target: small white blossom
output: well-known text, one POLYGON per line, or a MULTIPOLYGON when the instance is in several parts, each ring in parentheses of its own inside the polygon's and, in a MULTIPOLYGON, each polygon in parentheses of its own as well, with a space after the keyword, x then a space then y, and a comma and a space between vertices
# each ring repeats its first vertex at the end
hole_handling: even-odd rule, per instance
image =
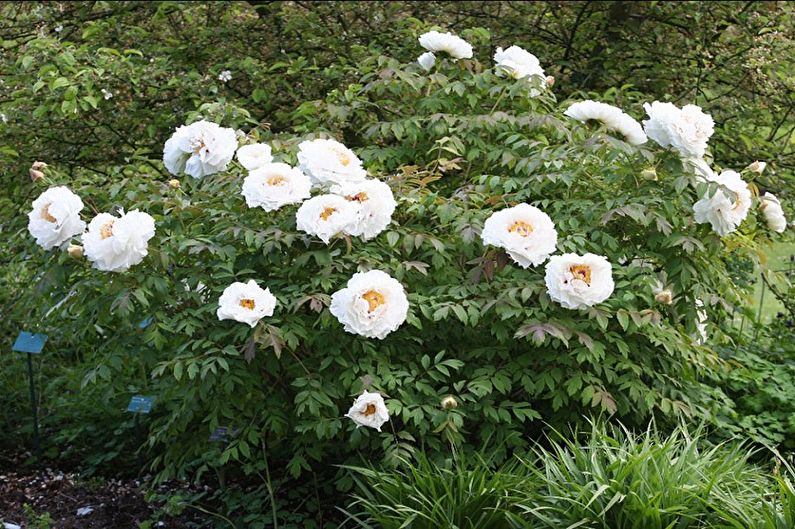
POLYGON ((28 214, 28 230, 42 248, 50 249, 61 245, 76 235, 82 234, 87 224, 80 217, 80 212, 84 206, 80 197, 64 186, 57 186, 44 191, 32 204, 32 209, 28 214))
POLYGON ((552 256, 546 266, 545 281, 550 298, 568 309, 576 309, 588 307, 600 303, 610 297, 614 289, 611 263, 604 257, 588 253, 582 256, 572 253, 552 256))
POLYGON ((514 261, 524 268, 540 265, 555 251, 557 242, 557 234, 554 224, 548 215, 539 209, 528 204, 521 204, 493 213, 485 222, 481 237, 485 244, 505 249, 514 261))
POLYGON ((121 212, 121 217, 117 217, 108 213, 100 213, 89 223, 88 230, 82 237, 85 256, 89 260, 93 262, 94 267, 102 271, 121 272, 126 271, 132 266, 140 263, 148 253, 148 241, 155 235, 155 227, 154 220, 150 215, 136 210, 127 213, 121 212))
POLYGON ((370 427, 380 431, 383 424, 389 420, 389 415, 383 397, 378 393, 370 393, 365 390, 354 402, 346 415, 356 423, 357 427, 364 426, 370 427))
POLYGON ((442 52, 447 53, 452 59, 468 59, 473 57, 473 50, 471 45, 463 39, 448 32, 442 33, 435 31, 430 31, 420 36, 419 41, 420 45, 427 50, 435 53, 442 52))
POLYGON ((494 56, 494 60, 496 64, 495 70, 498 75, 506 75, 511 78, 518 79, 535 76, 546 82, 546 75, 540 64, 539 60, 536 56, 522 48, 514 45, 504 50, 500 47, 496 49, 494 56))
POLYGON ((436 59, 435 56, 432 52, 425 52, 418 57, 417 61, 422 68, 426 71, 430 71, 435 64, 436 59))
POLYGON ((179 127, 165 144, 163 161, 168 171, 177 176, 184 173, 196 178, 226 170, 234 155, 238 144, 234 129, 221 127, 214 123, 202 120, 188 125, 179 127))
POLYGON ((680 109, 671 103, 655 101, 651 104, 647 103, 643 105, 650 119, 642 121, 647 136, 663 147, 670 147, 678 151, 683 158, 703 158, 708 142, 714 131, 714 122, 710 115, 706 114, 697 105, 686 105, 680 109))
POLYGON ((111 99, 113 97, 113 93, 109 91, 104 88, 103 88, 100 90, 103 95, 104 99, 107 100, 111 99))
POLYGON ((303 202, 296 214, 296 223, 298 229, 312 235, 318 236, 324 243, 328 244, 331 237, 343 231, 350 225, 356 222, 358 218, 358 208, 356 204, 338 195, 327 194, 316 196, 303 202))
POLYGON ((250 280, 246 283, 234 282, 226 288, 219 299, 219 306, 217 310, 217 316, 220 321, 229 319, 248 324, 252 329, 262 318, 272 316, 277 303, 276 297, 267 289, 262 289, 254 280, 250 280))
POLYGON ((647 137, 639 123, 620 109, 611 105, 595 101, 588 100, 580 102, 574 103, 565 111, 565 115, 584 123, 590 121, 597 121, 603 124, 607 129, 623 135, 628 143, 635 145, 646 143, 647 137))
POLYGON ((252 171, 272 162, 273 159, 271 147, 267 144, 257 143, 242 146, 238 149, 236 155, 239 162, 247 170, 252 171))
POLYGON ((228 82, 232 79, 232 75, 230 70, 222 70, 218 76, 218 80, 219 80, 224 83, 228 82))
POLYGON ((760 206, 769 228, 778 233, 782 233, 787 228, 787 222, 783 210, 777 197, 773 193, 766 192, 765 195, 760 198, 760 206))
POLYGON ((266 211, 274 211, 287 204, 299 203, 310 197, 311 180, 299 170, 283 163, 270 163, 250 172, 243 182, 242 193, 246 200, 248 207, 260 207, 266 211))
POLYGON ((344 229, 345 233, 354 236, 360 236, 365 240, 372 239, 380 233, 389 225, 396 206, 396 202, 390 187, 386 183, 371 179, 359 182, 355 182, 332 186, 331 192, 340 195, 357 207, 356 219, 344 229))
POLYGON ((59 24, 59 25, 54 28, 54 30, 56 33, 60 33, 63 31, 64 27, 64 26, 59 24))
POLYGON ((346 288, 339 290, 332 295, 330 311, 344 326, 345 331, 369 338, 382 339, 405 322, 407 316, 409 305, 403 286, 396 280, 383 271, 372 270, 368 272, 354 274, 348 282, 346 288))
POLYGON ((314 140, 304 141, 300 144, 297 156, 300 169, 312 179, 313 183, 318 185, 337 184, 362 181, 367 177, 367 172, 362 166, 362 162, 355 153, 336 140, 328 139, 316 139, 314 140))
POLYGON ((765 170, 767 163, 763 161, 755 161, 747 167, 747 169, 754 173, 761 174, 765 170))

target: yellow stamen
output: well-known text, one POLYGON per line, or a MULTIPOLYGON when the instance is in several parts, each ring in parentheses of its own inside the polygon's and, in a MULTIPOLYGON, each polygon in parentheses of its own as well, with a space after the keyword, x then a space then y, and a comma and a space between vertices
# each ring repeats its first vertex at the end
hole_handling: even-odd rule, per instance
POLYGON ((358 202, 360 203, 368 200, 369 198, 368 196, 365 192, 361 192, 354 195, 350 195, 345 197, 348 201, 353 201, 358 202))
POLYGON ((47 204, 42 209, 40 215, 43 219, 51 223, 55 223, 57 220, 56 218, 52 216, 49 212, 49 206, 52 204, 47 204))
POLYGON ((573 265, 570 267, 570 271, 573 275, 575 279, 578 279, 584 282, 590 286, 591 282, 591 270, 590 266, 586 265, 573 265))
POLYGON ((372 404, 368 404, 366 408, 361 414, 362 415, 366 417, 373 415, 376 413, 376 407, 375 405, 371 403, 372 404))
POLYGON ((325 221, 326 220, 335 212, 337 211, 337 209, 332 207, 326 207, 320 214, 320 218, 325 221))
POLYGON ((508 229, 509 232, 514 232, 518 233, 521 237, 528 237, 534 230, 532 225, 523 221, 515 221, 508 229))
POLYGON ((369 307, 368 311, 373 312, 376 308, 385 303, 385 297, 380 292, 373 290, 369 290, 363 294, 362 298, 367 301, 369 307))
POLYGON ((342 165, 346 167, 351 163, 351 159, 347 153, 341 152, 337 152, 337 156, 340 163, 342 165))
POLYGON ((239 303, 240 306, 249 310, 254 310, 256 305, 254 300, 252 299, 245 298, 240 300, 239 303))
POLYGON ((112 229, 115 221, 111 220, 112 221, 107 222, 100 227, 100 238, 103 240, 113 236, 112 229))
POLYGON ((284 176, 278 175, 272 175, 274 176, 269 176, 266 181, 266 183, 270 186, 278 186, 284 184, 287 180, 284 176))

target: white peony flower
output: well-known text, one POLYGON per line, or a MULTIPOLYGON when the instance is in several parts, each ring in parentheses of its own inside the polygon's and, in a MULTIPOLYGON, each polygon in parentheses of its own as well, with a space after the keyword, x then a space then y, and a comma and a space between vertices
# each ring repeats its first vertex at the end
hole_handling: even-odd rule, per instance
POLYGON ((249 208, 260 207, 266 211, 275 211, 287 204, 299 203, 310 197, 311 180, 299 170, 283 163, 269 163, 250 172, 244 180, 242 187, 242 193, 249 208))
POLYGON ((300 169, 312 179, 313 183, 320 185, 335 183, 340 184, 348 182, 355 182, 364 180, 367 176, 366 170, 362 167, 362 163, 355 153, 336 140, 328 139, 315 139, 317 140, 304 141, 300 144, 297 156, 300 169))
POLYGON ((345 331, 371 338, 381 339, 398 328, 406 319, 409 305, 403 286, 396 280, 383 271, 373 270, 368 272, 354 274, 348 282, 347 287, 334 293, 331 300, 330 311, 344 326, 345 331))
POLYGON ((537 208, 527 204, 520 204, 516 206, 498 211, 492 214, 485 222, 481 236, 484 244, 499 247, 505 249, 516 263, 525 268, 540 265, 555 251, 557 242, 557 234, 554 224, 548 215, 537 208))
POLYGON ((540 64, 539 60, 536 56, 522 48, 514 45, 504 50, 499 46, 494 55, 494 60, 496 64, 495 70, 498 75, 506 75, 511 78, 518 79, 534 76, 537 76, 546 82, 546 75, 540 64))
POLYGON ((342 196, 357 207, 357 219, 345 228, 344 232, 353 236, 361 236, 362 239, 367 240, 374 238, 390 224, 392 215, 396 207, 396 202, 389 186, 384 182, 372 179, 359 182, 333 186, 331 192, 342 196))
POLYGON ((48 189, 32 202, 32 209, 28 214, 28 230, 42 248, 50 249, 61 245, 74 236, 81 234, 85 230, 86 224, 80 217, 80 212, 84 206, 80 197, 64 186, 56 186, 48 189))
POLYGON ((422 47, 431 52, 445 52, 454 59, 468 59, 473 57, 473 50, 471 45, 463 39, 448 32, 442 33, 435 31, 431 31, 424 34, 419 37, 419 42, 422 47))
POLYGON ((708 141, 714 132, 714 122, 710 115, 703 113, 700 107, 693 105, 686 105, 681 109, 672 104, 656 101, 650 104, 644 104, 644 108, 649 116, 643 123, 646 135, 663 147, 671 147, 678 151, 683 158, 702 158, 705 153, 708 141))
POLYGON ((82 237, 85 256, 93 263, 95 268, 103 271, 122 272, 141 262, 148 253, 148 241, 154 236, 155 230, 154 220, 149 214, 134 210, 125 214, 121 211, 121 217, 117 217, 108 213, 100 213, 89 223, 88 230, 82 237))
POLYGON ((358 207, 355 203, 337 195, 328 194, 316 196, 304 202, 299 208, 296 214, 297 228, 309 234, 316 235, 327 244, 333 236, 343 231, 350 225, 356 222, 358 217, 358 207))
POLYGON ((168 171, 176 176, 185 173, 195 178, 213 174, 225 170, 232 159, 237 148, 237 138, 234 130, 230 128, 224 128, 214 123, 202 120, 185 126, 178 127, 172 136, 165 143, 163 161, 168 171))
POLYGON ((769 228, 777 233, 781 233, 786 230, 787 222, 784 213, 779 201, 776 196, 768 192, 766 192, 764 196, 760 198, 760 205, 769 228))
POLYGON ((435 64, 436 59, 434 54, 431 52, 426 52, 418 57, 417 61, 422 68, 426 71, 430 71, 435 64))
POLYGON ((620 109, 614 106, 596 101, 587 100, 580 102, 574 103, 566 110, 564 114, 583 123, 590 121, 596 121, 600 122, 609 130, 617 132, 624 136, 627 142, 634 145, 639 145, 647 142, 647 137, 639 123, 620 109))
POLYGON ((346 415, 356 423, 357 427, 362 426, 367 426, 375 429, 381 432, 381 426, 389 420, 389 415, 383 397, 378 393, 370 393, 364 390, 362 394, 356 399, 346 415))
POLYGON ((573 309, 585 308, 601 302, 609 298, 614 289, 611 264, 605 257, 588 253, 582 256, 571 253, 552 256, 546 266, 545 281, 550 298, 566 308, 573 309))
POLYGON ((734 171, 727 170, 718 175, 712 174, 707 180, 722 185, 711 197, 707 194, 693 206, 696 224, 709 223, 719 236, 724 236, 735 231, 748 214, 751 204, 751 192, 739 174, 734 171))
POLYGON ((250 171, 257 169, 273 161, 272 151, 270 145, 259 143, 242 146, 238 149, 236 155, 238 160, 243 167, 250 171))
POLYGON ((247 324, 251 327, 255 327, 258 321, 264 317, 269 317, 273 315, 277 300, 267 288, 263 290, 254 280, 250 280, 246 283, 234 282, 226 288, 219 299, 219 306, 217 310, 217 316, 219 320, 226 320, 230 319, 247 324))

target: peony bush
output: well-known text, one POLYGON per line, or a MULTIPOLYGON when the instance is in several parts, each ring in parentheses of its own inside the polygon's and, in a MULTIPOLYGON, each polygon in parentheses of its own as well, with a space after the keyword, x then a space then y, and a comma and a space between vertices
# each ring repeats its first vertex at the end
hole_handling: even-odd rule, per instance
MULTIPOLYGON (((709 158, 714 121, 697 107, 654 101, 641 108, 621 108, 594 100, 556 101, 553 79, 544 75, 543 60, 516 45, 495 52, 478 50, 479 30, 459 36, 434 31, 419 37, 417 62, 405 63, 380 55, 361 63, 359 81, 294 109, 293 130, 275 132, 250 117, 249 110, 221 101, 201 105, 165 140, 162 161, 102 185, 87 177, 72 181, 51 164, 34 185, 50 187, 32 205, 30 232, 48 254, 43 267, 59 267, 48 324, 70 326, 89 343, 96 366, 84 381, 157 396, 146 440, 160 477, 198 475, 236 461, 241 472, 252 475, 280 462, 294 478, 308 472, 337 473, 336 466, 364 456, 389 461, 420 446, 439 455, 492 443, 498 455, 529 445, 543 421, 557 425, 602 412, 639 425, 653 415, 674 421, 683 415, 710 418, 730 412, 728 400, 708 380, 723 364, 709 344, 725 341, 718 324, 742 302, 743 290, 731 282, 722 256, 730 251, 755 260, 783 213, 777 199, 758 200, 755 167, 736 172, 709 158), (235 432, 224 444, 209 445, 206 437, 221 425, 235 432), (83 200, 99 212, 83 234, 83 200)), ((334 485, 348 486, 341 470, 334 485)))

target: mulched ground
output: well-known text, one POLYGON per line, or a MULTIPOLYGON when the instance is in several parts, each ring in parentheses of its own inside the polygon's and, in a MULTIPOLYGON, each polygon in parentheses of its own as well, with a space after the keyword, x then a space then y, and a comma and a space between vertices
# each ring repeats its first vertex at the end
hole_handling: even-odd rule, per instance
MULTIPOLYGON (((0 528, 19 526, 24 529, 44 528, 63 529, 138 529, 139 525, 148 521, 151 528, 199 528, 202 519, 192 512, 187 512, 175 518, 156 513, 156 509, 144 500, 143 492, 140 480, 103 480, 95 478, 84 480, 76 475, 47 468, 42 470, 5 471, 0 468, 0 528), (45 523, 47 512, 52 520, 49 526, 45 523)), ((163 492, 168 492, 168 487, 164 485, 163 492)))

